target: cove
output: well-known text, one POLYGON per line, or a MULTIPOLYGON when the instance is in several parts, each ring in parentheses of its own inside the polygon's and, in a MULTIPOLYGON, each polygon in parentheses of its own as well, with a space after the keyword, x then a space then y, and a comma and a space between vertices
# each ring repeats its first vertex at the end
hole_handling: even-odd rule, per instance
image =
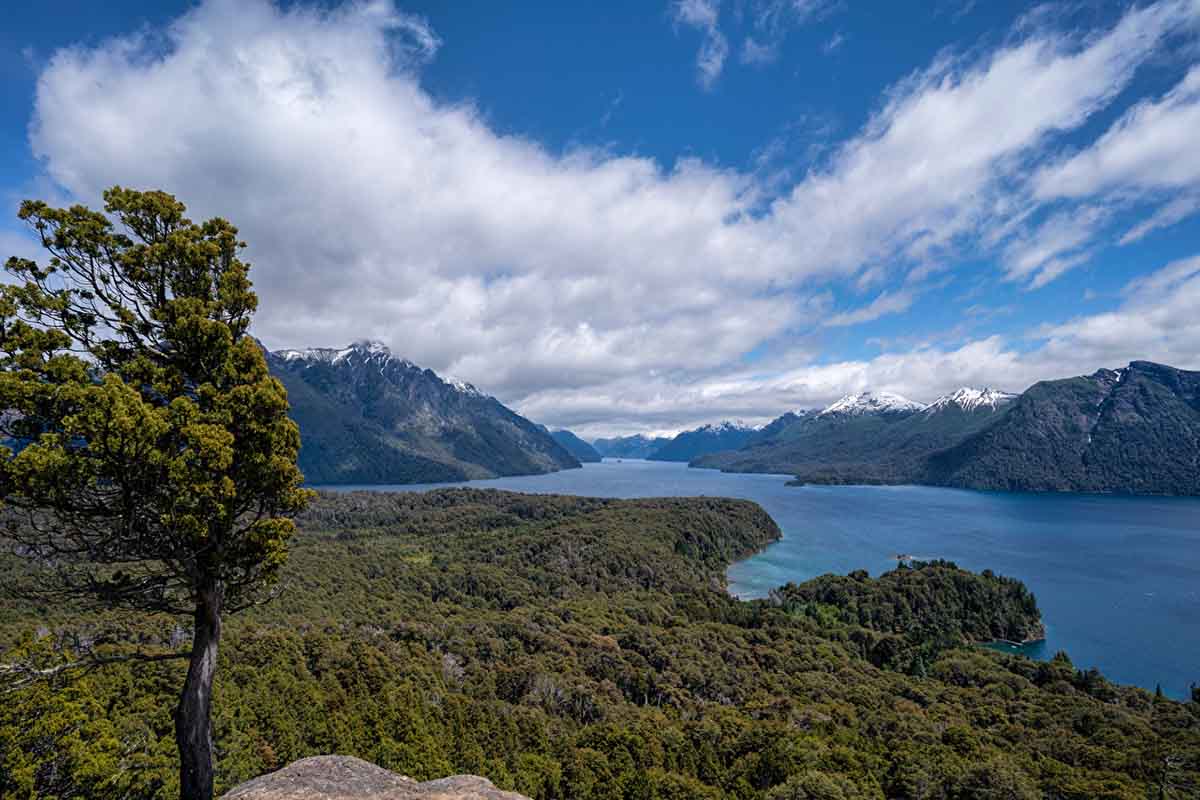
POLYGON ((1064 649, 1078 668, 1097 667, 1111 680, 1152 689, 1159 683, 1168 696, 1185 699, 1193 682, 1200 683, 1200 498, 1177 498, 980 492, 929 487, 787 486, 788 476, 722 473, 669 462, 609 461, 546 475, 473 481, 468 484, 340 486, 336 490, 420 491, 457 485, 527 492, 623 498, 674 496, 719 496, 751 499, 764 507, 782 528, 782 540, 728 569, 729 591, 745 599, 766 597, 772 588, 824 574, 866 569, 874 576, 895 566, 897 553, 920 559, 945 558, 971 570, 987 569, 1023 580, 1036 594, 1047 628, 1047 640, 1022 648, 1031 657, 1047 658, 1064 649))

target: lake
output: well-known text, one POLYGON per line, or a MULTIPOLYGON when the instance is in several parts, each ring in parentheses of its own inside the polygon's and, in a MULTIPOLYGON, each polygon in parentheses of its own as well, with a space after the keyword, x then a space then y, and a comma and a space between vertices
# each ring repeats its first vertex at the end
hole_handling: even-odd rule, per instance
MULTIPOLYGON (((760 553, 729 568, 729 590, 742 598, 764 597, 775 586, 824 574, 866 569, 874 576, 895 566, 895 554, 909 554, 919 559, 946 558, 975 571, 987 569, 1023 580, 1037 595, 1047 629, 1047 641, 1025 648, 1032 657, 1048 657, 1064 649, 1078 668, 1098 667, 1110 680, 1153 688, 1158 683, 1170 697, 1186 698, 1191 682, 1200 683, 1200 499, 980 492, 926 487, 788 487, 786 476, 720 473, 667 462, 609 460, 558 473, 470 482, 472 487, 621 498, 706 495, 745 498, 761 504, 779 524, 784 538, 760 553)), ((418 491, 459 484, 335 487, 341 489, 418 491)))

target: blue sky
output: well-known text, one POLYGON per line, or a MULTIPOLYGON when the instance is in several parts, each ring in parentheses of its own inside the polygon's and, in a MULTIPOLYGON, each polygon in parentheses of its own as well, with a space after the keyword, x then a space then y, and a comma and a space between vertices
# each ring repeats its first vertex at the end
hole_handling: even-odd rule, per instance
MULTIPOLYGON (((338 345, 357 338, 378 338, 417 363, 472 381, 536 420, 590 434, 674 430, 730 416, 756 421, 872 387, 926 402, 965 383, 1019 391, 1038 379, 1083 373, 1140 357, 1200 369, 1200 146, 1200 1, 1127 3, 876 3, 812 0, 567 3, 271 3, 267 0, 25 5, 0 28, 0 196, 11 212, 23 196, 96 204, 103 188, 116 183, 172 190, 200 216, 222 214, 243 228, 262 302, 255 332, 271 347, 338 345)), ((5 255, 35 250, 10 213, 0 229, 5 255)))

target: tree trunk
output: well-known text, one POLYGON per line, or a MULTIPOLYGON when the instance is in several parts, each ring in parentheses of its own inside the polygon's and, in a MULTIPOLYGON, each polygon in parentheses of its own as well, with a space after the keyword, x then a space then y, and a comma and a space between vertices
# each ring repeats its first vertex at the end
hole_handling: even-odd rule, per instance
POLYGON ((213 680, 217 664, 218 648, 221 632, 221 610, 224 589, 217 584, 213 584, 200 591, 195 612, 193 644, 187 676, 175 713, 176 741, 180 757, 180 800, 213 800, 213 753, 210 712, 213 680))

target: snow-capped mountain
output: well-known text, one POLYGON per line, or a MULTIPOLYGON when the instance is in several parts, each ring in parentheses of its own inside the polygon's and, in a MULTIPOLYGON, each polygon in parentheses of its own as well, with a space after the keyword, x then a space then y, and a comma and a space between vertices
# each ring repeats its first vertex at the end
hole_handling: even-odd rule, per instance
POLYGON ((412 367, 412 363, 402 359, 395 359, 388 347, 381 342, 372 340, 361 340, 343 348, 326 348, 320 347, 300 349, 287 349, 276 351, 272 354, 288 361, 317 361, 335 364, 347 359, 370 360, 397 360, 412 367))
POLYGON ((773 422, 737 452, 718 453, 695 460, 694 465, 749 472, 785 472, 820 481, 902 482, 916 479, 914 472, 929 453, 956 444, 1008 409, 1010 396, 993 390, 962 389, 927 406, 889 392, 865 392, 848 395, 815 414, 787 414, 773 422))
POLYGON ((662 437, 649 437, 642 434, 597 439, 592 442, 593 448, 604 458, 619 458, 644 459, 650 456, 670 440, 662 437))
POLYGON ((579 466, 579 462, 541 428, 464 381, 444 377, 393 354, 382 342, 360 341, 341 348, 286 349, 267 354, 269 367, 288 389, 293 418, 301 425, 300 466, 311 483, 397 483, 447 481, 544 472, 579 466))
POLYGON ((922 410, 925 406, 891 392, 882 392, 865 391, 865 392, 847 395, 821 411, 821 415, 833 415, 856 416, 866 414, 908 414, 922 410))
POLYGON ((647 457, 651 460, 668 461, 687 461, 713 453, 739 449, 747 444, 759 429, 740 420, 732 421, 727 420, 719 423, 708 424, 692 430, 682 432, 661 446, 647 457))
POLYGON ((717 423, 711 423, 698 427, 695 431, 700 432, 717 433, 731 431, 753 431, 758 430, 760 426, 754 426, 741 420, 727 420, 717 423))
POLYGON ((940 397, 925 407, 924 412, 928 414, 935 413, 942 410, 955 408, 967 412, 974 412, 982 409, 995 410, 1002 406, 1015 400, 1019 395, 988 388, 980 388, 962 387, 954 392, 940 397))

